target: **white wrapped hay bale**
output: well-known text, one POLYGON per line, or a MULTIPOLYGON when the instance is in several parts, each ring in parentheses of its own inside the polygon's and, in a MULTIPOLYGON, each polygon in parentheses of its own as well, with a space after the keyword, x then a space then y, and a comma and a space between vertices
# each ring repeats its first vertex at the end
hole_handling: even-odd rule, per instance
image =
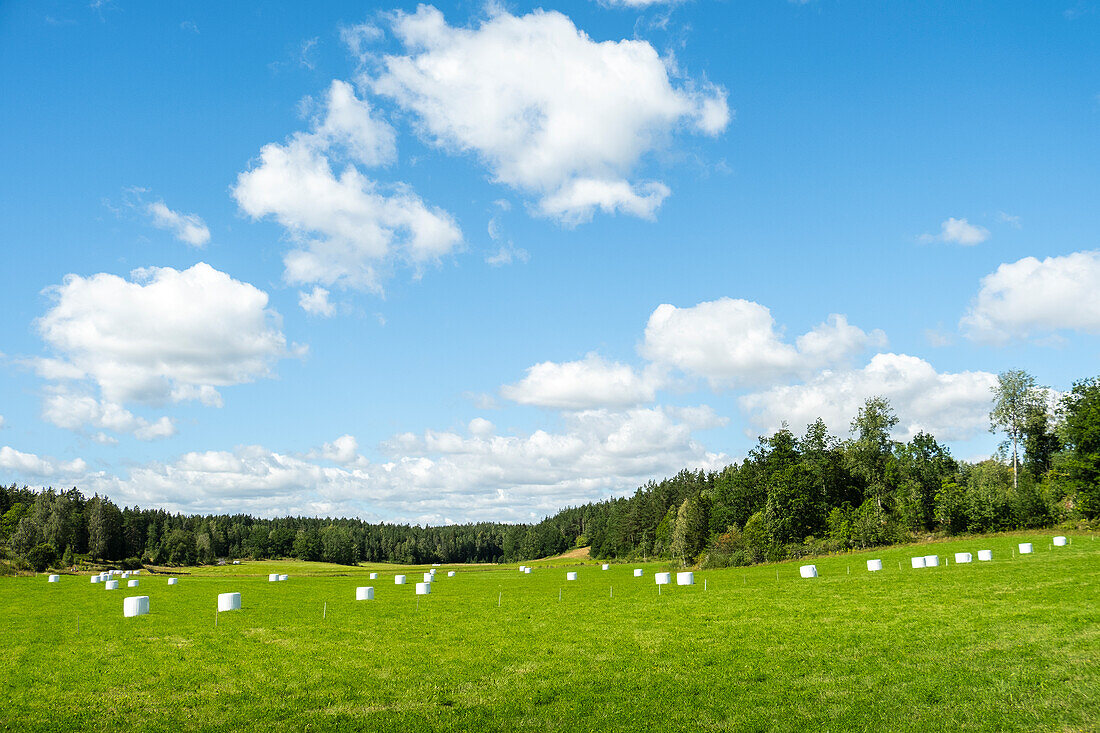
POLYGON ((90 579, 91 584, 95 584, 101 582, 102 582, 102 578, 98 575, 93 575, 90 579))
POLYGON ((800 576, 803 578, 813 578, 818 576, 816 565, 805 565, 800 567, 800 576))
POLYGON ((124 599, 124 617, 131 617, 149 614, 149 596, 136 596, 134 597, 128 597, 124 599))
POLYGON ((867 561, 867 570, 871 572, 880 571, 882 570, 882 559, 871 559, 867 561))
POLYGON ((456 573, 454 572, 456 571, 448 571, 447 576, 450 577, 454 577, 456 573))
POLYGON ((925 557, 920 556, 918 557, 912 557, 911 562, 912 568, 916 569, 925 567, 925 557))
POLYGON ((532 570, 532 568, 530 567, 525 567, 524 572, 524 574, 530 574, 532 570))
POLYGON ((967 552, 958 552, 960 553, 955 553, 954 557, 957 564, 963 564, 972 562, 972 554, 967 552))
POLYGON ((278 582, 279 578, 279 574, 275 573, 270 573, 268 577, 268 582, 278 582))
POLYGON ((233 565, 239 565, 240 563, 240 561, 238 560, 234 560, 233 563, 233 565))
POLYGON ((1067 542, 1067 538, 1064 536, 1057 536, 1053 538, 1053 544, 1056 546, 1066 546, 1067 542))
POLYGON ((241 595, 238 591, 231 593, 218 594, 218 612, 237 610, 241 610, 241 595))
POLYGON ((643 569, 634 569, 633 573, 634 577, 642 577, 644 573, 643 569))
POLYGON ((131 572, 133 576, 139 576, 140 574, 140 570, 135 570, 131 572))
POLYGON ((288 575, 284 574, 280 574, 278 578, 279 581, 284 581, 288 580, 288 575))
POLYGON ((425 582, 421 582, 416 584, 415 589, 415 595, 427 595, 431 593, 431 583, 425 582))
POLYGON ((129 579, 127 585, 129 587, 138 587, 139 583, 139 579, 129 579))
POLYGON ((433 568, 429 571, 432 576, 436 575, 437 569, 433 567, 433 568))
POLYGON ((123 572, 121 576, 122 579, 129 579, 130 577, 130 573, 128 572, 123 572))
POLYGON ((395 575, 394 581, 396 585, 401 585, 406 584, 406 575, 395 575))
POLYGON ((356 587, 356 601, 365 600, 374 600, 374 588, 370 586, 365 587, 356 587))
POLYGON ((1020 543, 1018 547, 1020 554, 1031 554, 1033 550, 1031 543, 1020 543))
POLYGON ((526 569, 526 566, 522 565, 519 566, 519 571, 522 573, 524 573, 526 569))
POLYGON ((109 580, 105 582, 105 590, 109 590, 108 591, 117 589, 119 586, 119 580, 109 580))
POLYGON ((671 573, 667 572, 661 573, 655 573, 655 583, 659 585, 671 584, 671 573))
POLYGON ((566 573, 566 581, 573 581, 577 580, 577 572, 571 571, 566 573))
POLYGON ((609 564, 606 563, 602 565, 602 570, 605 571, 609 570, 609 564))
POLYGON ((978 555, 978 561, 992 561, 992 550, 979 550, 978 555))
POLYGON ((694 585, 694 576, 693 572, 678 572, 676 576, 676 584, 681 586, 686 585, 694 585))
POLYGON ((431 583, 434 577, 432 573, 428 572, 423 574, 423 582, 427 583, 431 583))
POLYGON ((60 576, 56 574, 52 574, 48 576, 48 583, 58 583, 60 580, 60 576))
POLYGON ((939 563, 938 555, 929 555, 924 557, 924 567, 938 567, 939 563))
POLYGON ((369 575, 369 579, 374 580, 378 579, 378 573, 376 572, 371 572, 369 575))
POLYGON ((168 577, 168 585, 177 585, 178 583, 178 579, 174 577, 170 577, 169 579, 168 577))

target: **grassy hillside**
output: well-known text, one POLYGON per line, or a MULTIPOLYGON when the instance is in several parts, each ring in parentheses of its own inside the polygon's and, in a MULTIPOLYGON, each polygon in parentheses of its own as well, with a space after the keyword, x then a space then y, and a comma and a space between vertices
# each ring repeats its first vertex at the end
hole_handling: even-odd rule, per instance
POLYGON ((1049 533, 968 539, 819 559, 819 579, 800 580, 796 563, 696 572, 696 586, 655 588, 653 575, 662 565, 612 565, 609 572, 575 558, 560 560, 580 573, 575 583, 547 562, 525 576, 511 566, 441 567, 430 596, 416 598, 412 585, 424 568, 407 569, 410 585, 394 586, 396 569, 270 562, 192 569, 170 588, 164 577, 142 575, 139 588, 106 591, 83 576, 64 576, 56 585, 37 578, 0 578, 0 614, 4 627, 0 668, 0 725, 21 730, 145 729, 546 730, 1096 730, 1100 711, 1100 541, 1077 535, 1069 547, 1049 549, 1049 533), (123 597, 150 595, 151 615, 123 619, 123 597), (995 562, 955 565, 953 552, 992 548, 995 562), (241 592, 244 609, 215 617, 216 595, 241 592), (936 553, 950 565, 911 570, 909 556, 936 553), (354 589, 373 584, 377 600, 355 602, 354 589), (1011 558, 1019 541, 1033 541, 1036 554, 1011 558), (880 573, 866 573, 866 558, 885 561, 880 573), (287 583, 267 583, 267 572, 290 573, 287 583))

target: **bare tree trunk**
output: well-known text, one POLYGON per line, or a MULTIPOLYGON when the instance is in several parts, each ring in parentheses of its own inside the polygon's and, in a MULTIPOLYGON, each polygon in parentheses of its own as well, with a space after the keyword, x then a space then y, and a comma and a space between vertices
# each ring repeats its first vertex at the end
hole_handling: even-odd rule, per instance
POLYGON ((1015 434, 1013 436, 1013 470, 1014 486, 1014 490, 1018 490, 1017 473, 1017 438, 1015 434))

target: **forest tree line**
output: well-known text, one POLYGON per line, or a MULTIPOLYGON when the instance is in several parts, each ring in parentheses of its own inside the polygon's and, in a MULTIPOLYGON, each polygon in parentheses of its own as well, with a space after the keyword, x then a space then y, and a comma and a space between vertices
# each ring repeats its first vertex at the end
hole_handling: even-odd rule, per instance
POLYGON ((586 546, 594 557, 607 559, 662 558, 707 567, 738 565, 903 542, 920 535, 974 533, 1045 526, 1100 518, 1100 377, 1079 381, 1056 401, 1024 371, 1002 373, 994 390, 991 428, 1006 437, 998 456, 974 464, 958 460, 933 436, 922 432, 903 443, 890 438, 899 418, 886 398, 868 398, 850 424, 847 439, 837 438, 819 418, 798 435, 785 426, 760 440, 744 460, 714 472, 683 470, 674 477, 642 486, 631 496, 567 508, 536 524, 482 523, 435 527, 301 517, 260 519, 245 515, 182 515, 155 509, 120 508, 103 496, 86 497, 76 488, 60 492, 0 486, 0 545, 14 564, 40 569, 103 561, 128 565, 195 565, 236 558, 292 558, 348 564, 360 562, 429 563, 527 561, 586 546))

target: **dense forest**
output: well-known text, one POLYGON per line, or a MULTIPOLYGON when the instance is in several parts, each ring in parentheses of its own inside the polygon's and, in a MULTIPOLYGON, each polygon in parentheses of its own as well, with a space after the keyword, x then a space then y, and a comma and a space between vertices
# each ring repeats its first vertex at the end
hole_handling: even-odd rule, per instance
POLYGON ((107 562, 125 566, 210 564, 220 559, 289 557, 349 564, 358 562, 445 563, 529 560, 587 545, 596 558, 663 558, 706 567, 736 565, 889 544, 924 535, 985 532, 1100 519, 1100 377, 1081 381, 1055 400, 1023 370, 1001 374, 992 398, 991 428, 1006 437, 997 456, 978 463, 959 461, 931 435, 920 433, 904 444, 890 438, 898 419, 887 399, 869 398, 852 421, 846 440, 835 437, 819 418, 799 436, 785 426, 759 442, 743 461, 714 472, 683 470, 674 477, 640 487, 632 496, 568 508, 534 525, 485 523, 437 527, 366 523, 358 520, 293 517, 263 520, 244 515, 189 516, 153 509, 119 508, 106 497, 86 497, 76 488, 61 492, 0 486, 0 546, 12 567, 39 569, 107 562))

